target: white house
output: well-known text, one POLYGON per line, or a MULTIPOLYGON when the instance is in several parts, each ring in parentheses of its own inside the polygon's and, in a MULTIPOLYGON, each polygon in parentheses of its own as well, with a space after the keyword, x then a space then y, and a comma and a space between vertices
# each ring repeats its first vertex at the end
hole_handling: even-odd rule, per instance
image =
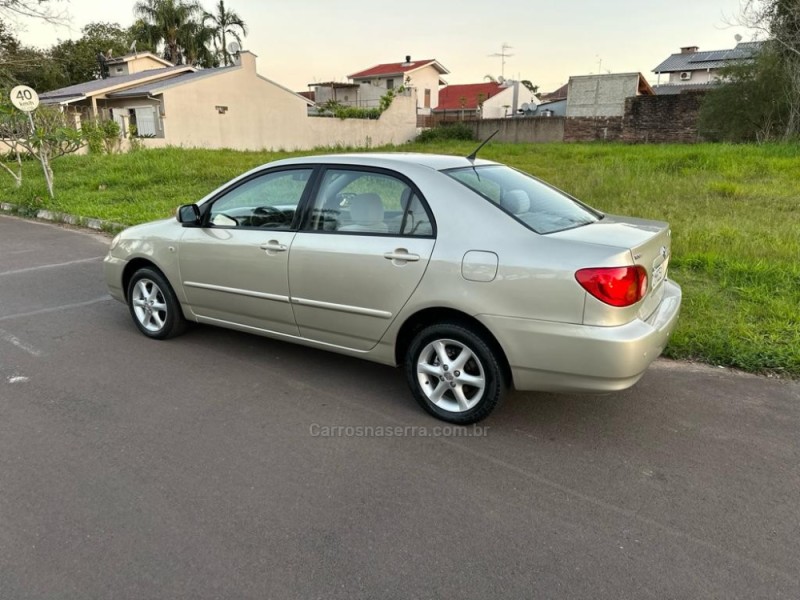
POLYGON ((122 65, 129 71, 104 79, 99 79, 40 94, 42 103, 56 106, 80 119, 93 119, 99 116, 111 117, 119 123, 123 133, 128 134, 130 124, 148 147, 175 145, 191 147, 249 149, 308 149, 321 146, 375 146, 410 141, 416 134, 416 98, 413 88, 395 98, 390 108, 376 120, 311 117, 307 113, 310 100, 259 74, 256 67, 256 55, 242 50, 232 66, 198 70, 190 66, 174 66, 143 54, 110 62, 111 66, 122 65))
POLYGON ((449 85, 439 91, 438 106, 432 111, 438 115, 464 118, 469 117, 478 117, 486 119, 509 117, 515 115, 515 108, 519 108, 526 104, 538 104, 538 99, 517 81, 506 81, 502 83, 494 82, 487 82, 475 84, 459 84, 449 85))
POLYGON ((438 95, 439 87, 447 83, 441 76, 450 72, 435 59, 431 59, 412 61, 411 56, 405 56, 405 62, 380 64, 347 76, 351 80, 360 85, 359 96, 359 102, 361 106, 377 106, 382 96, 389 90, 403 86, 415 88, 417 92, 419 114, 430 114, 431 109, 435 109, 438 104, 438 95))
POLYGON ((698 46, 690 46, 682 47, 679 53, 671 55, 653 70, 657 77, 656 94, 675 94, 687 89, 716 84, 721 78, 720 70, 724 67, 739 62, 751 60, 761 47, 761 42, 740 42, 734 49, 700 52, 698 46))

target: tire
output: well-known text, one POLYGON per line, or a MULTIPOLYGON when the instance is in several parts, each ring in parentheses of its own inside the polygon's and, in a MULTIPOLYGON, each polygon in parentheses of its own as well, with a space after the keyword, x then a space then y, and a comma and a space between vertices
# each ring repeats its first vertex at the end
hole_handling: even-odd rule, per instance
POLYGON ((440 419, 451 423, 463 425, 475 423, 487 417, 503 399, 507 387, 503 369, 498 356, 484 336, 465 325, 454 323, 443 323, 429 326, 421 330, 413 339, 406 354, 405 367, 407 381, 416 400, 427 412, 440 419))
POLYGON ((179 335, 185 330, 187 324, 180 305, 169 283, 161 273, 151 268, 142 268, 135 272, 129 283, 127 293, 129 311, 137 328, 146 336, 154 339, 163 340, 179 335))

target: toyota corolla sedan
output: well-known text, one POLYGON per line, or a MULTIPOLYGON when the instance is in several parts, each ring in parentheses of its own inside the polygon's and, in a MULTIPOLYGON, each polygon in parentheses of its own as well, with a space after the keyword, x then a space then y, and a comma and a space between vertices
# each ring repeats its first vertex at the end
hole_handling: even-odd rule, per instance
POLYGON ((375 153, 319 156, 275 161, 241 175, 197 202, 178 208, 177 217, 133 227, 114 237, 104 268, 111 295, 128 306, 135 326, 147 337, 162 340, 182 333, 188 321, 221 326, 397 366, 403 365, 412 394, 425 410, 443 420, 464 425, 484 419, 500 402, 507 389, 573 392, 608 392, 632 387, 662 351, 678 319, 681 289, 668 278, 671 241, 668 223, 603 214, 524 172, 487 160, 440 155, 375 153))

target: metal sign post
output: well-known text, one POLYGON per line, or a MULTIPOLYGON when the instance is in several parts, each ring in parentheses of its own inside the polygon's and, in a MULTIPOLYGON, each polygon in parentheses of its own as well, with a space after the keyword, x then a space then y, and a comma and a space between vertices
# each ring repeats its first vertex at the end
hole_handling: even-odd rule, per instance
MULTIPOLYGON (((13 105, 23 112, 27 113, 31 129, 31 136, 35 136, 35 126, 32 114, 38 108, 40 101, 37 92, 28 86, 21 85, 13 88, 10 93, 10 99, 13 105)), ((47 161, 41 147, 39 155, 43 170, 44 175, 50 196, 54 198, 53 186, 47 161)))

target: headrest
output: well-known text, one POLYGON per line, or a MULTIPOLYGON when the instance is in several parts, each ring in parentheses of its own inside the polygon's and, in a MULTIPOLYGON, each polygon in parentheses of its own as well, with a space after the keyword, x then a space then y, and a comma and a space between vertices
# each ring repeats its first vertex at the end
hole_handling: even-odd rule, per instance
POLYGON ((509 212, 516 215, 529 212, 530 208, 530 199, 527 193, 523 190, 510 190, 505 192, 501 201, 501 206, 509 212))
POLYGON ((359 194, 350 199, 349 204, 351 220, 355 223, 371 223, 383 221, 384 215, 384 209, 380 197, 374 193, 359 194))

